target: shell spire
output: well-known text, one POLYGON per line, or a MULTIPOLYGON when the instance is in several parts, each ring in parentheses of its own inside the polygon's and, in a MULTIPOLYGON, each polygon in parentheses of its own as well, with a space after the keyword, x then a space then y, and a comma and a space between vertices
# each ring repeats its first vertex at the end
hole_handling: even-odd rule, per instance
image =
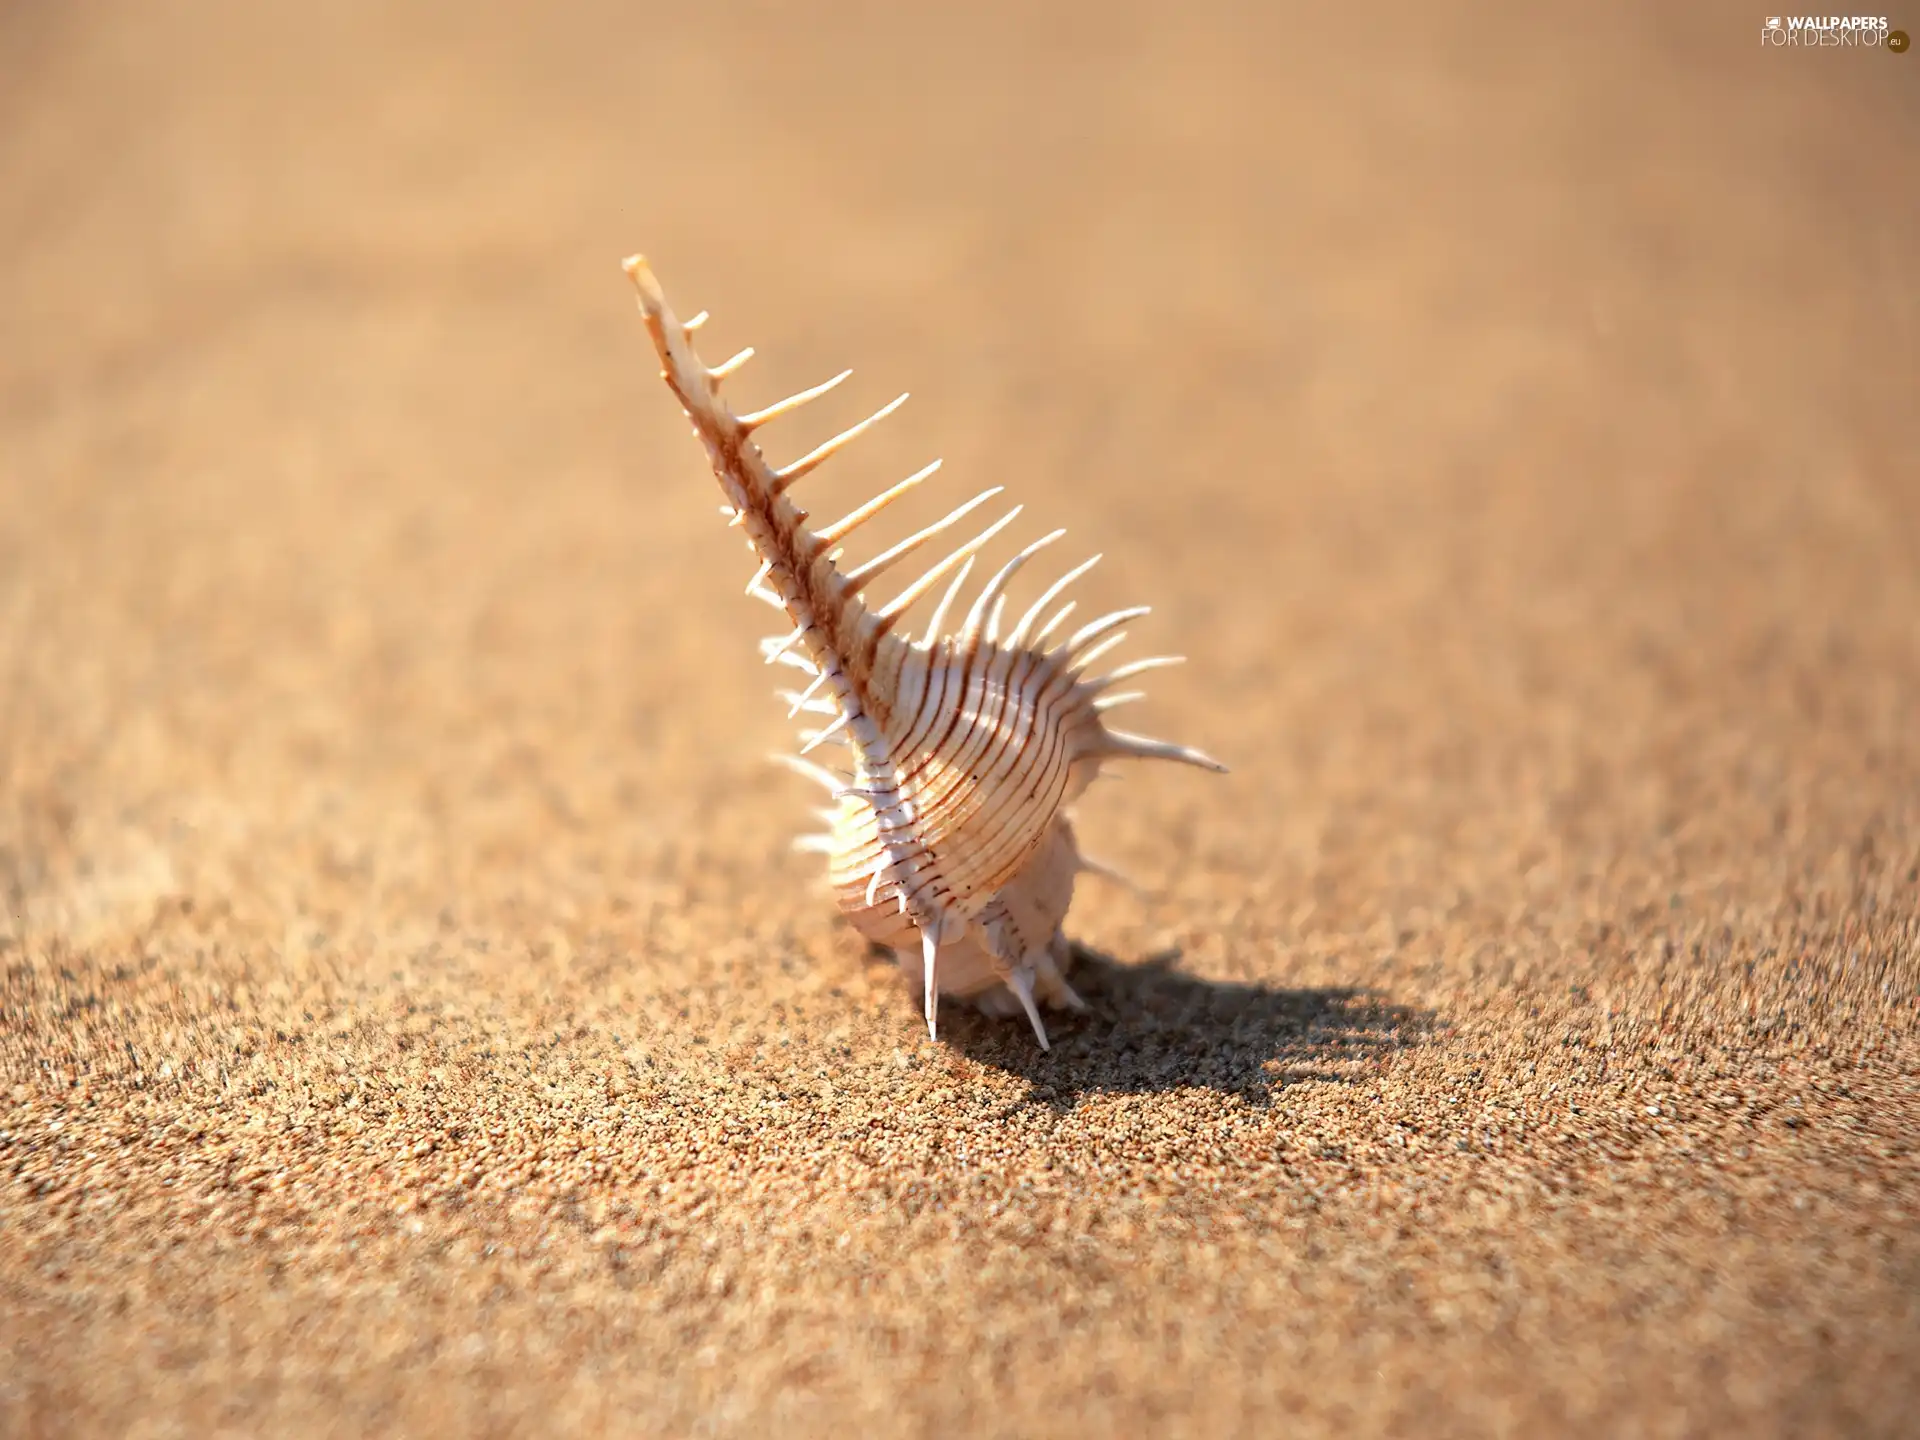
POLYGON ((794 717, 811 716, 799 755, 777 757, 833 794, 827 832, 798 842, 825 854, 838 905, 863 936, 889 949, 920 991, 932 1037, 941 993, 969 1000, 991 1014, 1026 1015, 1043 1049, 1050 1043, 1039 1007, 1082 1008, 1065 975, 1073 956, 1062 927, 1079 871, 1107 872, 1080 854, 1067 810, 1106 760, 1164 758, 1222 772, 1226 767, 1195 750, 1109 728, 1103 712, 1139 695, 1108 692, 1116 682, 1179 659, 1158 656, 1091 673, 1144 607, 1103 615, 1047 646, 1074 607, 1070 600, 1036 623, 1094 560, 1060 578, 1002 635, 1008 585, 1029 560, 1065 533, 1057 530, 1020 551, 989 578, 952 636, 942 630, 984 549, 1021 513, 1018 505, 955 545, 960 523, 1002 492, 992 487, 862 563, 843 568, 841 542, 936 472, 938 460, 832 523, 814 530, 788 489, 905 401, 906 395, 782 468, 770 466, 753 436, 846 380, 848 372, 754 413, 735 414, 720 388, 752 356, 751 348, 708 368, 691 342, 706 313, 679 322, 643 257, 624 262, 667 382, 707 451, 730 524, 741 528, 759 563, 746 591, 785 612, 792 629, 761 644, 765 659, 806 672, 807 688, 780 692, 794 717), (942 536, 954 547, 883 605, 869 605, 864 595, 873 582, 942 536), (907 611, 945 580, 946 589, 919 644, 896 632, 907 611), (814 758, 844 746, 840 772, 814 758))

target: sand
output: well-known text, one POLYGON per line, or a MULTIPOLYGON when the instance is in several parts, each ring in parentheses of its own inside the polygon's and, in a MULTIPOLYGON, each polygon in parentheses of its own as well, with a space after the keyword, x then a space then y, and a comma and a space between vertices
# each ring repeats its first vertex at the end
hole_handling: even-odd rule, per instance
POLYGON ((1920 1361, 1920 183, 1920 56, 1761 48, 1759 13, 1664 6, 1144 7, 672 7, 142 4, 0 10, 0 1304, 0 1430, 10 1436, 1390 1434, 1910 1435, 1920 1361), (663 389, 618 262, 644 249, 682 310, 711 309, 710 355, 758 347, 735 392, 753 404, 854 365, 850 384, 767 439, 790 456, 904 388, 916 398, 807 491, 824 514, 944 455, 925 509, 1001 482, 1068 559, 1101 550, 1084 605, 1154 604, 1127 653, 1183 652, 1135 723, 1220 754, 1232 776, 1140 766, 1086 797, 1082 834, 1142 890, 1087 880, 1071 917, 1091 1009, 1043 1056, 1023 1027, 947 1011, 931 1044, 903 983, 835 919, 812 857, 790 853, 813 793, 763 760, 791 733, 752 646, 770 627, 697 445, 663 389))

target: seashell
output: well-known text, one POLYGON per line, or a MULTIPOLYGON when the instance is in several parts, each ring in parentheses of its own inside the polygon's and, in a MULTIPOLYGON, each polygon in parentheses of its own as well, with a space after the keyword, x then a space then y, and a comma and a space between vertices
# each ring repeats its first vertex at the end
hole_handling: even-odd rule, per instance
POLYGON ((994 574, 969 605, 956 634, 943 629, 981 552, 1021 513, 1018 505, 947 554, 882 606, 865 597, 873 583, 1002 492, 994 486, 864 563, 846 564, 841 546, 854 532, 938 470, 938 460, 831 524, 815 528, 789 495, 793 485, 905 401, 906 396, 777 470, 763 456, 754 434, 842 383, 850 372, 754 413, 736 415, 721 397, 721 384, 751 358, 751 348, 708 368, 691 345, 706 312, 678 322, 644 257, 625 261, 666 380, 705 447, 727 503, 721 509, 759 559, 747 592, 785 612, 793 628, 762 643, 763 657, 809 676, 805 689, 783 692, 792 716, 820 716, 796 755, 775 757, 824 787, 833 799, 824 831, 796 843, 825 855, 838 908, 862 935, 888 950, 923 995, 928 1035, 937 1038, 937 997, 948 994, 998 1016, 1025 1013, 1043 1050, 1050 1045, 1039 1007, 1084 1009, 1066 977, 1072 954, 1062 929, 1079 872, 1103 870, 1082 855, 1066 809, 1111 759, 1169 759, 1224 773, 1226 767, 1195 750, 1113 729, 1105 712, 1140 695, 1114 691, 1119 682, 1182 658, 1158 656, 1092 673, 1146 607, 1105 614, 1055 640, 1075 606, 1056 601, 1100 556, 1058 578, 1009 628, 1004 625, 1008 583, 1033 556, 1065 534, 1058 529, 1024 548, 994 574), (918 643, 899 632, 908 609, 947 581, 918 643), (810 757, 829 745, 843 760, 839 771, 810 757))

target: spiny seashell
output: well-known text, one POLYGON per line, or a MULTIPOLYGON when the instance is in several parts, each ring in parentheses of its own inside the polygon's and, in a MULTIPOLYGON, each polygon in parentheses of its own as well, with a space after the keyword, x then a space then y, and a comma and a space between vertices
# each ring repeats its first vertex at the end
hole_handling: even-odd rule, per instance
POLYGON ((1037 1005, 1084 1009, 1065 977, 1071 954, 1062 929, 1078 871, 1102 869, 1081 856, 1066 810, 1107 760, 1134 757, 1175 760, 1222 772, 1226 768, 1198 751, 1112 729, 1103 714, 1139 694, 1113 692, 1116 683, 1181 657, 1139 659, 1094 677, 1091 667, 1125 638, 1120 626, 1148 612, 1143 606, 1102 616, 1048 647, 1074 607, 1070 601, 1042 618, 1066 588, 1100 559, 1096 555, 1051 585, 1009 629, 1002 629, 1009 581, 1059 530, 1026 547, 997 571, 973 601, 956 636, 941 629, 981 550, 1015 519, 1019 506, 941 559, 885 605, 872 609, 862 595, 876 579, 1001 492, 996 486, 865 562, 842 568, 842 541, 936 471, 938 460, 835 522, 816 530, 787 494, 792 485, 904 401, 906 396, 782 468, 771 468, 752 437, 761 427, 835 388, 850 372, 757 412, 736 416, 720 396, 720 385, 751 357, 751 348, 710 369, 690 341, 706 314, 678 322, 645 259, 625 261, 666 380, 704 445, 727 502, 722 510, 760 560, 747 592, 786 612, 793 630, 762 643, 763 656, 809 675, 805 690, 783 692, 793 715, 818 714, 826 723, 803 732, 799 755, 778 757, 831 792, 825 833, 802 838, 799 847, 825 853, 838 906, 862 935, 887 948, 923 992, 928 1033, 935 1037, 938 995, 961 997, 996 1015, 1025 1012, 1043 1049, 1049 1041, 1037 1005), (895 633, 908 608, 952 575, 918 644, 895 633), (836 773, 806 757, 829 742, 846 749, 846 773, 836 773))

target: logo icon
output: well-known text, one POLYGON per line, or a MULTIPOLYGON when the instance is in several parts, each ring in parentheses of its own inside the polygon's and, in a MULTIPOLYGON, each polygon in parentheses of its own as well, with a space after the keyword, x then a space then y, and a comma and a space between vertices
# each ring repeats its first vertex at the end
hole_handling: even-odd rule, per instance
POLYGON ((1884 43, 1887 49, 1894 53, 1904 53, 1910 47, 1910 38, 1905 30, 1891 30, 1886 33, 1884 43))

